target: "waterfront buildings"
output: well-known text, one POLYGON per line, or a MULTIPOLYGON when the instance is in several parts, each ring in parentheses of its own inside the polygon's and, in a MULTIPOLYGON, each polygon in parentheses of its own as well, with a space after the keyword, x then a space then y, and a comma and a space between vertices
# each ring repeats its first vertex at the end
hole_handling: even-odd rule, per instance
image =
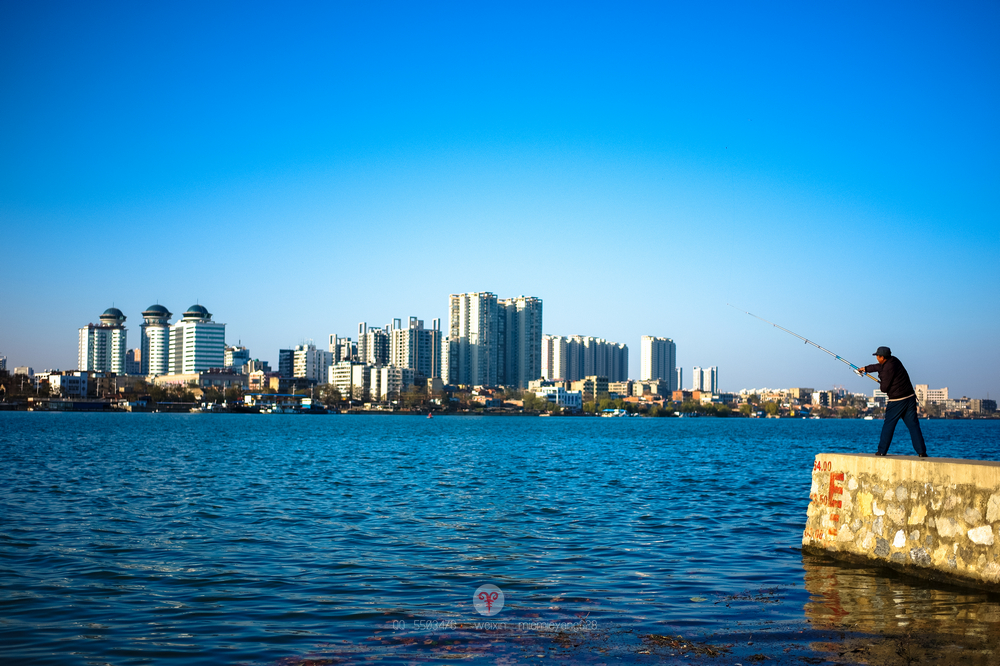
POLYGON ((169 360, 170 327, 169 320, 173 314, 162 305, 154 304, 141 313, 145 321, 141 326, 141 335, 140 350, 141 364, 140 375, 155 376, 169 373, 169 360))
POLYGON ((676 346, 673 340, 668 338, 649 336, 642 336, 640 346, 640 380, 664 380, 668 382, 670 391, 680 390, 681 386, 675 384, 680 378, 676 365, 676 346))
POLYGON ((705 391, 715 394, 719 393, 718 376, 718 370, 717 366, 703 368, 696 366, 692 370, 692 390, 705 391))
POLYGON ((449 331, 442 349, 442 376, 446 384, 489 386, 506 385, 527 388, 528 382, 541 377, 542 350, 542 299, 522 296, 508 299, 500 299, 488 291, 461 294, 452 294, 449 299, 449 331))
POLYGON ((169 350, 169 374, 187 374, 198 373, 213 368, 222 368, 225 360, 225 324, 214 322, 211 314, 203 305, 195 304, 182 314, 182 319, 170 327, 169 350))
POLYGON ((127 317, 118 309, 113 307, 107 309, 100 317, 100 323, 88 325, 79 329, 78 370, 86 371, 113 372, 117 374, 125 374, 126 337, 127 333, 124 323, 127 317))

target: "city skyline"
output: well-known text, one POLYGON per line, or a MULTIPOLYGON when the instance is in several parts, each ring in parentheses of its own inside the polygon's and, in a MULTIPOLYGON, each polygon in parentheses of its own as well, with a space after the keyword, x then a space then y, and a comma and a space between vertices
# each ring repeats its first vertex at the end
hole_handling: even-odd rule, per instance
POLYGON ((484 288, 498 294, 532 294, 545 301, 544 334, 595 336, 630 346, 629 376, 638 377, 640 336, 671 337, 678 344, 677 367, 717 365, 724 388, 756 385, 867 388, 848 368, 727 307, 728 302, 789 327, 861 365, 880 344, 893 348, 915 381, 980 396, 1000 393, 997 210, 1000 46, 992 36, 1000 11, 994 3, 916 7, 900 4, 860 7, 629 4, 612 10, 511 4, 495 12, 483 7, 281 7, 267 14, 189 7, 47 7, 22 3, 8 7, 2 25, 5 142, 0 142, 0 223, 5 261, 0 262, 0 353, 14 366, 70 367, 76 363, 75 333, 111 306, 127 314, 132 348, 143 308, 158 302, 178 313, 193 302, 207 304, 235 339, 274 363, 277 350, 354 331, 358 320, 382 323, 411 315, 446 321, 445 296, 484 288))

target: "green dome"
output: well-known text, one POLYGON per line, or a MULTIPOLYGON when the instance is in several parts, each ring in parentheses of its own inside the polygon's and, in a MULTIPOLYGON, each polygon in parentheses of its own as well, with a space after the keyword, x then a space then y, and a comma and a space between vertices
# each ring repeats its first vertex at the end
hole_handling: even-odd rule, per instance
POLYGON ((196 304, 188 308, 183 315, 186 318, 211 318, 211 313, 203 306, 196 304))

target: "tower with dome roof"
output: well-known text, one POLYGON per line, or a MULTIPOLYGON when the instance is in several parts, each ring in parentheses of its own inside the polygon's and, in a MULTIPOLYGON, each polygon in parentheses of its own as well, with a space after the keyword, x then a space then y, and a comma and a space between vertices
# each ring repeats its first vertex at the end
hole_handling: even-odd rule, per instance
POLYGON ((112 307, 104 311, 97 324, 91 323, 79 329, 78 369, 84 371, 112 372, 118 374, 125 374, 125 356, 127 349, 127 331, 124 325, 126 317, 119 309, 112 307))
POLYGON ((182 319, 170 327, 169 374, 191 374, 224 367, 225 343, 225 324, 212 321, 212 315, 203 305, 197 304, 188 308, 182 315, 182 319))
POLYGON ((155 304, 148 307, 142 314, 144 322, 141 326, 141 375, 154 376, 168 374, 169 368, 170 318, 172 314, 167 308, 159 304, 155 304))

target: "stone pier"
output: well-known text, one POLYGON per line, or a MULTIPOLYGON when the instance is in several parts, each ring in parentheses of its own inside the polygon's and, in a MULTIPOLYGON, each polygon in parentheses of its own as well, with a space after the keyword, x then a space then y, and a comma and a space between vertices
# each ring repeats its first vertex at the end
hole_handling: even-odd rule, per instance
POLYGON ((1000 462, 902 456, 877 456, 870 454, 820 454, 815 457, 806 526, 802 538, 803 549, 845 559, 879 564, 913 575, 1000 593, 1000 462))

